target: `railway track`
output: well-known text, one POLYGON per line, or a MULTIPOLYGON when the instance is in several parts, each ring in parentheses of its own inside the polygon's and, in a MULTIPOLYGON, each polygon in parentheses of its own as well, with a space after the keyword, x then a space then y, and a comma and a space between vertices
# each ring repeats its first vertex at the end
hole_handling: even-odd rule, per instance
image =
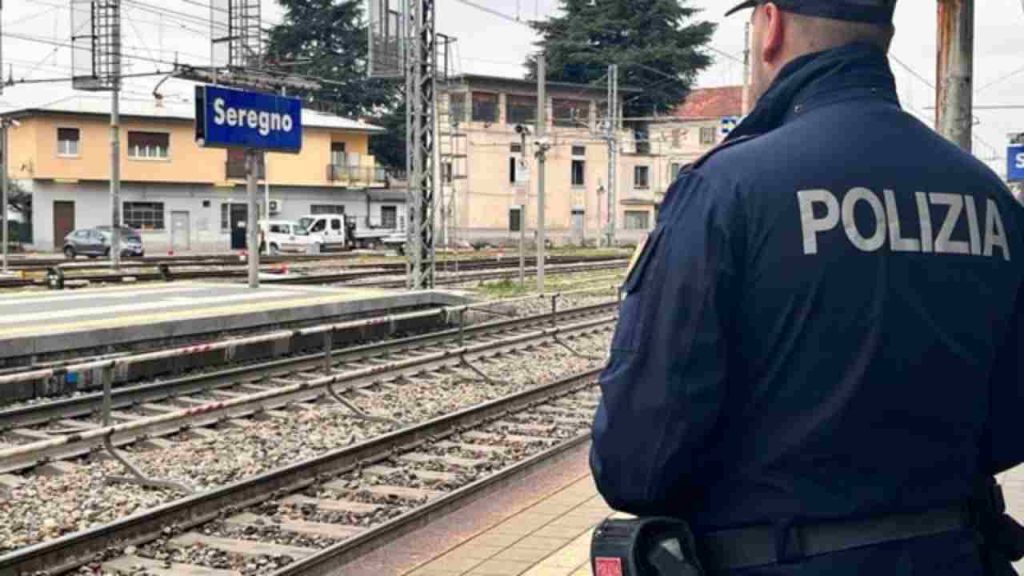
POLYGON ((192 496, 94 528, 8 553, 0 558, 0 574, 58 573, 85 565, 105 573, 193 574, 203 576, 255 575, 306 576, 338 572, 342 564, 388 542, 399 535, 464 504, 487 495, 489 489, 587 440, 591 415, 597 403, 596 370, 591 370, 382 435, 358 444, 192 496))
POLYGON ((572 348, 562 339, 609 329, 614 319, 615 302, 564 309, 556 315, 544 314, 476 324, 463 328, 387 341, 324 354, 308 354, 113 390, 110 397, 112 421, 104 422, 100 416, 104 401, 101 393, 86 394, 61 400, 28 405, 0 411, 0 473, 21 472, 45 463, 87 455, 109 441, 114 446, 125 446, 143 440, 176 434, 184 430, 213 425, 229 420, 277 411, 287 406, 331 396, 348 403, 342 396, 381 382, 443 369, 468 368, 479 378, 487 378, 474 367, 476 361, 526 349, 544 340, 572 348))
MULTIPOLYGON (((211 279, 234 279, 247 277, 247 267, 225 263, 204 264, 200 264, 159 262, 147 263, 127 271, 113 272, 94 265, 75 265, 58 266, 65 282, 111 283, 211 279)), ((328 284, 358 282, 364 286, 405 287, 405 280, 385 279, 379 285, 367 280, 375 277, 401 275, 405 273, 406 264, 402 262, 383 262, 379 263, 345 263, 341 270, 309 274, 294 273, 264 280, 269 283, 296 284, 328 284)), ((504 270, 493 277, 505 277, 518 272, 518 259, 504 257, 500 258, 477 258, 460 260, 458 266, 459 272, 443 272, 438 276, 441 283, 457 282, 462 273, 500 268, 504 270)), ((560 265, 607 265, 607 267, 623 266, 628 261, 617 255, 600 255, 596 256, 551 256, 548 260, 554 273, 560 265)), ((49 286, 50 279, 37 273, 35 277, 0 278, 0 289, 49 286)), ((328 266, 330 262, 340 260, 336 255, 321 256, 305 256, 295 263, 328 266)), ((291 262, 288 260, 272 260, 270 265, 291 262)), ((527 258, 527 266, 535 264, 536 258, 527 258)))

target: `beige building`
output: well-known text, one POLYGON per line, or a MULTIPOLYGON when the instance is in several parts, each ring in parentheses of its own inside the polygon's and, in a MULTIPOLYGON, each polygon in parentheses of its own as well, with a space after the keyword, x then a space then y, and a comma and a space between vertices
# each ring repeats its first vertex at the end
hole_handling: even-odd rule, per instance
MULTIPOLYGON (((147 251, 218 251, 230 248, 231 231, 245 225, 246 205, 244 154, 240 151, 198 147, 194 137, 194 106, 126 98, 123 103, 120 159, 122 223, 140 231, 147 251)), ((60 250, 66 234, 75 229, 111 223, 110 192, 109 97, 77 95, 42 106, 4 113, 19 122, 10 131, 9 177, 32 195, 33 247, 38 250, 60 250)), ((405 228, 405 190, 391 190, 389 177, 369 152, 368 139, 384 129, 354 120, 303 109, 303 144, 298 154, 267 153, 260 169, 260 206, 268 195, 271 218, 292 220, 309 213, 346 214, 360 227, 405 228)))
MULTIPOLYGON (((525 225, 528 239, 532 239, 537 225, 537 172, 535 124, 537 103, 536 83, 528 80, 469 75, 454 79, 441 88, 439 119, 440 182, 443 200, 439 210, 442 242, 512 244, 518 242, 520 226, 525 225)), ((604 123, 607 89, 602 85, 583 85, 549 82, 547 86, 547 143, 545 220, 548 238, 556 244, 596 244, 604 237, 608 222, 609 137, 604 123)), ((722 116, 739 115, 724 103, 736 88, 719 92, 697 91, 669 117, 642 119, 647 131, 633 129, 631 120, 613 132, 619 151, 616 174, 616 241, 625 245, 639 241, 654 226, 658 207, 679 168, 698 157, 721 139, 722 116)), ((627 98, 639 91, 622 87, 621 98, 627 98)))

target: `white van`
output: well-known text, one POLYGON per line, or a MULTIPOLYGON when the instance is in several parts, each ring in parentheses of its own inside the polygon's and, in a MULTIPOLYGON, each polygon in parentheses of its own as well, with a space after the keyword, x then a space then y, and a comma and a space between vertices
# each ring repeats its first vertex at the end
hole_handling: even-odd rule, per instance
POLYGON ((311 234, 321 238, 325 246, 337 249, 348 247, 348 236, 345 215, 340 215, 331 214, 329 215, 307 215, 300 218, 298 223, 311 234))
POLYGON ((269 248, 269 253, 273 255, 289 252, 294 253, 319 253, 324 241, 322 237, 316 234, 311 234, 300 222, 282 221, 260 221, 261 237, 261 252, 266 252, 269 248))

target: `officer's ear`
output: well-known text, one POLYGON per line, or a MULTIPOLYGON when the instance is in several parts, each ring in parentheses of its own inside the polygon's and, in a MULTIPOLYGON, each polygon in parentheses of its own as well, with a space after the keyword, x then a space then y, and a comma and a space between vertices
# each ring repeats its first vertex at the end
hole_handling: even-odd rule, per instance
POLYGON ((785 43, 786 25, 784 14, 772 1, 759 5, 755 15, 755 26, 759 26, 761 30, 760 39, 760 46, 753 47, 760 52, 761 61, 774 65, 781 66, 780 58, 782 57, 785 43))

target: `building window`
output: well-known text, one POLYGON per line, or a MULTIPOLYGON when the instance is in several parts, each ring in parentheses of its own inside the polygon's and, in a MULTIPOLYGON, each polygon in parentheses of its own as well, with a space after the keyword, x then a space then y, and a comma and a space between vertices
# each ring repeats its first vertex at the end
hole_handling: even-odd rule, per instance
POLYGON ((381 227, 388 229, 397 229, 397 207, 393 206, 381 206, 381 227))
MULTIPOLYGON (((247 178, 247 166, 246 151, 238 148, 227 148, 226 175, 226 179, 243 179, 247 178)), ((261 179, 265 177, 264 154, 260 153, 257 157, 257 177, 261 179)))
POLYGON ((455 93, 449 95, 449 116, 450 114, 449 124, 456 125, 465 122, 466 114, 466 93, 455 93))
POLYGON ((79 155, 80 131, 78 128, 57 128, 58 148, 58 156, 65 156, 74 157, 79 155))
POLYGON ((716 130, 715 127, 706 126, 700 128, 700 144, 705 145, 711 145, 715 143, 716 130))
POLYGON ((650 170, 648 166, 634 166, 634 187, 640 189, 645 189, 649 188, 649 176, 650 170))
POLYGON ((128 131, 128 157, 135 159, 167 159, 169 156, 169 134, 157 132, 140 132, 128 131))
POLYGON ((330 154, 331 164, 334 166, 346 166, 346 146, 345 142, 335 142, 331 142, 330 154))
POLYGON ((125 226, 140 230, 164 230, 164 204, 161 202, 123 202, 123 221, 125 226))
POLYGON ((585 184, 585 161, 573 159, 571 167, 571 183, 573 187, 583 187, 585 184))
POLYGON ((572 156, 584 157, 586 154, 586 146, 572 146, 572 156))
POLYGON ((228 202, 220 204, 220 228, 222 232, 230 232, 232 220, 239 222, 247 220, 247 205, 243 203, 234 203, 228 202))
POLYGON ((522 124, 526 125, 533 124, 536 120, 536 108, 537 100, 535 97, 516 95, 507 95, 507 118, 506 122, 511 125, 522 124))
POLYGON ((516 143, 514 143, 510 145, 510 152, 514 154, 522 154, 523 152, 523 148, 522 144, 516 143))
POLYGON ((311 214, 316 215, 341 215, 345 214, 345 205, 329 204, 330 205, 321 204, 312 204, 310 210, 311 214))
POLYGON ((446 183, 450 184, 453 180, 453 162, 446 160, 442 162, 441 167, 442 180, 446 183))
POLYGON ((590 104, 588 101, 564 99, 553 99, 552 104, 554 125, 561 127, 589 127, 590 123, 590 104))
POLYGON ((472 120, 475 122, 496 123, 498 119, 498 95, 494 93, 474 92, 472 95, 472 120))
POLYGON ((677 128, 678 129, 672 129, 671 134, 671 144, 672 148, 677 149, 681 147, 681 130, 677 128))
POLYGON ((648 211, 632 211, 626 210, 624 216, 624 227, 628 230, 649 230, 649 217, 650 215, 648 211))
POLYGON ((673 162, 670 166, 670 180, 673 181, 677 178, 682 169, 682 164, 673 162))
POLYGON ((509 232, 520 232, 522 227, 522 209, 518 207, 509 209, 509 232))

